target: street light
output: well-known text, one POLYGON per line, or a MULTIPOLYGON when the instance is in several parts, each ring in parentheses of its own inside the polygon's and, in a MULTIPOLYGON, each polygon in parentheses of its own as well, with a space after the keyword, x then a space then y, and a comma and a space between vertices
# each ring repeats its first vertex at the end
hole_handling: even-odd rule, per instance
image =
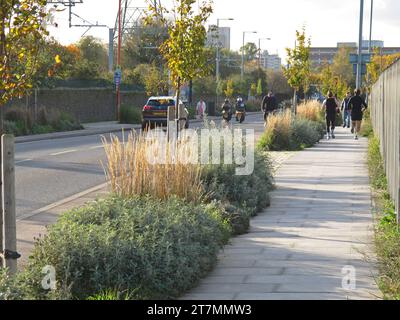
POLYGON ((241 73, 241 80, 243 80, 244 76, 244 54, 245 38, 245 34, 249 33, 256 34, 257 34, 257 31, 244 31, 243 34, 243 41, 242 52, 242 56, 241 73))
POLYGON ((219 82, 220 74, 220 58, 219 45, 220 47, 219 38, 219 22, 222 21, 231 21, 235 20, 232 18, 223 18, 221 19, 217 19, 217 23, 218 41, 217 46, 216 63, 216 79, 217 83, 219 82))
POLYGON ((358 51, 357 73, 356 78, 356 88, 361 88, 362 82, 362 46, 363 24, 364 4, 364 0, 360 0, 360 13, 359 32, 358 51))
POLYGON ((371 0, 371 4, 370 21, 370 27, 369 44, 369 54, 373 53, 372 52, 372 34, 373 18, 374 1, 375 0, 371 0))
POLYGON ((259 68, 261 68, 261 41, 264 40, 270 41, 272 39, 270 38, 259 38, 259 68))

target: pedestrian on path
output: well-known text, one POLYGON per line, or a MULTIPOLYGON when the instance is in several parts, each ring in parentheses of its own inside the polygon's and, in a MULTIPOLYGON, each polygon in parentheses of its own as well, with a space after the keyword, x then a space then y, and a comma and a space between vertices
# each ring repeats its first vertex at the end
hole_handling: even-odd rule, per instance
POLYGON ((264 120, 266 124, 269 115, 274 112, 278 109, 278 104, 275 96, 274 96, 272 91, 270 91, 267 96, 264 97, 262 103, 262 107, 261 107, 264 114, 264 120))
POLYGON ((199 119, 203 119, 205 114, 206 114, 207 108, 206 102, 201 98, 197 105, 196 110, 197 118, 199 119))
POLYGON ((323 103, 323 107, 325 110, 326 117, 327 135, 327 140, 332 139, 330 138, 335 139, 335 135, 334 132, 335 128, 336 116, 339 107, 336 100, 331 91, 328 92, 328 97, 323 103))
POLYGON ((363 118, 363 114, 364 112, 368 107, 364 100, 361 96, 361 91, 360 89, 356 89, 354 93, 355 95, 350 99, 349 104, 349 109, 351 110, 352 126, 352 133, 354 133, 354 136, 355 140, 358 140, 358 135, 361 129, 361 126, 363 118))
POLYGON ((341 105, 341 110, 343 114, 343 128, 350 128, 351 124, 351 112, 349 108, 349 102, 351 98, 351 92, 349 91, 343 101, 341 105))

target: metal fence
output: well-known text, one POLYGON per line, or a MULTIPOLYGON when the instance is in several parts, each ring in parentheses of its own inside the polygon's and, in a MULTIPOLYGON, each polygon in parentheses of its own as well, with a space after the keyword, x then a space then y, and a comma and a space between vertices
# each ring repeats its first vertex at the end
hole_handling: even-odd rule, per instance
POLYGON ((371 93, 371 114, 374 130, 380 140, 381 146, 381 151, 383 156, 390 194, 395 203, 398 221, 399 223, 400 197, 400 61, 398 61, 386 70, 385 70, 373 87, 371 93))

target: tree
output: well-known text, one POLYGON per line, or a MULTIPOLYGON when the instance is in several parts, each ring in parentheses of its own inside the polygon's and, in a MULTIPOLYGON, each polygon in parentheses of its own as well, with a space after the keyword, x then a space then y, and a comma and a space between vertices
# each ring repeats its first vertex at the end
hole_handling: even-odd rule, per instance
POLYGON ((350 58, 351 48, 340 48, 338 52, 335 56, 333 60, 332 67, 331 65, 333 75, 337 77, 340 77, 342 81, 346 83, 350 87, 355 81, 353 73, 353 67, 350 63, 350 58))
POLYGON ((226 84, 226 89, 224 91, 225 96, 228 98, 232 98, 234 94, 234 84, 232 79, 229 79, 226 84))
POLYGON ((311 42, 310 38, 307 38, 306 35, 305 27, 303 27, 302 32, 296 31, 297 44, 294 49, 287 48, 286 50, 288 58, 288 67, 283 67, 284 73, 290 86, 295 90, 294 95, 294 110, 296 113, 296 98, 297 94, 301 89, 305 94, 309 91, 310 79, 311 68, 310 59, 310 52, 311 42))
POLYGON ((164 95, 168 93, 168 79, 166 75, 164 75, 162 71, 154 65, 148 65, 148 70, 149 71, 144 74, 144 82, 147 96, 155 96, 164 95))
POLYGON ((371 60, 371 63, 367 64, 367 76, 366 74, 368 84, 371 85, 377 81, 382 72, 397 60, 400 59, 400 54, 384 55, 382 55, 379 48, 378 48, 374 50, 374 53, 371 60))
POLYGON ((217 85, 215 81, 215 77, 213 76, 209 76, 202 79, 194 79, 193 82, 193 90, 197 97, 198 96, 206 97, 209 96, 214 96, 216 92, 220 94, 224 93, 221 91, 217 91, 219 90, 217 85))
POLYGON ((162 65, 162 58, 160 54, 159 48, 161 44, 166 38, 166 27, 159 21, 155 19, 148 24, 140 21, 136 27, 129 31, 122 46, 123 64, 123 68, 134 68, 140 64, 151 64, 162 65))
POLYGON ((262 84, 262 79, 259 79, 257 83, 257 88, 256 92, 258 97, 262 97, 262 96, 264 92, 262 84))
POLYGON ((250 43, 246 43, 245 46, 240 48, 240 52, 244 51, 244 54, 246 61, 252 61, 256 59, 258 53, 258 49, 255 43, 249 42, 250 43))
POLYGON ((80 50, 80 54, 83 59, 87 60, 87 62, 84 62, 85 65, 96 64, 98 67, 98 73, 107 71, 108 63, 108 54, 106 49, 104 45, 101 40, 96 38, 92 36, 86 36, 81 38, 79 42, 75 45, 80 50))
POLYGON ((207 36, 206 30, 204 26, 212 12, 212 8, 211 3, 207 1, 198 7, 198 13, 194 12, 194 5, 198 5, 196 0, 177 0, 170 12, 163 7, 157 8, 152 4, 150 4, 151 14, 146 21, 149 23, 154 23, 154 21, 160 21, 168 27, 168 39, 161 45, 160 50, 166 61, 170 74, 170 78, 176 92, 176 98, 175 119, 179 125, 179 105, 180 91, 183 84, 187 83, 195 78, 200 78, 208 75, 210 68, 208 61, 208 56, 205 47, 207 36), (173 19, 169 20, 164 16, 169 13, 172 13, 173 19))
POLYGON ((283 97, 283 99, 288 99, 292 96, 293 92, 291 87, 290 87, 286 78, 284 75, 282 70, 276 71, 272 70, 268 70, 267 72, 267 76, 268 90, 273 91, 275 95, 279 95, 283 97))
POLYGON ((32 88, 33 75, 37 66, 37 56, 39 49, 40 41, 48 34, 44 27, 44 23, 47 15, 46 10, 46 0, 1 0, 0 15, 0 107, 14 97, 21 97, 26 94, 27 90, 32 88))
POLYGON ((250 95, 251 97, 255 97, 257 92, 257 85, 255 83, 251 83, 250 88, 250 95))

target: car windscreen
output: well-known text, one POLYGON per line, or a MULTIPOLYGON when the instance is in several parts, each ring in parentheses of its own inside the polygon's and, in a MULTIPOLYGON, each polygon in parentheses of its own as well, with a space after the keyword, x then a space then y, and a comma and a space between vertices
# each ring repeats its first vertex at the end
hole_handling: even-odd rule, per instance
POLYGON ((154 107, 165 107, 174 106, 175 104, 174 100, 168 99, 159 99, 155 100, 149 100, 148 104, 147 105, 154 107))

